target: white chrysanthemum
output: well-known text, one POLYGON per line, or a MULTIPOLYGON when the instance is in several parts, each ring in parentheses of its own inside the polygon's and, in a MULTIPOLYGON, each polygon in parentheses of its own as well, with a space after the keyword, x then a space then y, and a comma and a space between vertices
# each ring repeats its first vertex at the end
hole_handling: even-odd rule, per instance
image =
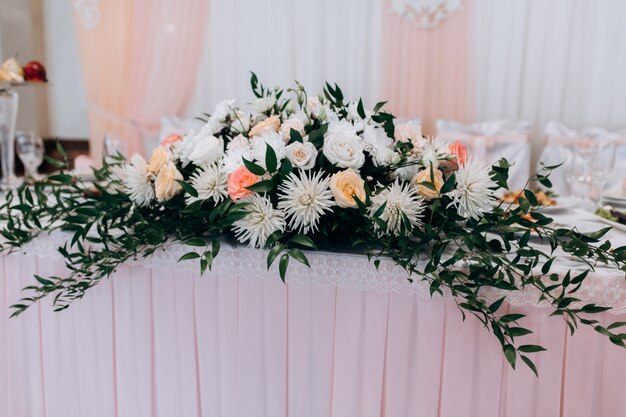
POLYGON ((202 200, 202 201, 211 199, 217 204, 228 196, 227 187, 227 183, 228 175, 222 171, 221 167, 214 165, 204 169, 200 169, 190 177, 190 183, 198 191, 198 196, 195 197, 188 195, 187 200, 187 204, 190 204, 196 201, 202 200))
POLYGON ((211 135, 204 137, 198 135, 198 138, 194 142, 194 148, 188 156, 188 160, 199 166, 204 167, 212 165, 222 157, 224 153, 224 146, 223 139, 211 135))
POLYGON ((412 189, 408 183, 401 184, 397 179, 393 184, 379 193, 372 197, 372 204, 369 211, 371 217, 382 205, 386 203, 385 207, 380 215, 381 219, 388 223, 386 232, 393 235, 397 235, 402 231, 403 217, 407 219, 409 224, 404 223, 407 228, 406 232, 410 232, 410 226, 419 227, 422 225, 421 217, 424 209, 423 198, 417 194, 415 189, 412 189))
POLYGON ((490 170, 488 165, 484 161, 472 160, 471 158, 466 161, 465 165, 460 167, 456 174, 456 189, 450 193, 453 199, 452 205, 458 207, 459 214, 467 218, 479 219, 482 213, 489 211, 492 207, 491 203, 495 199, 494 192, 496 184, 490 176, 490 170))
POLYGON ((257 164, 265 168, 265 158, 268 145, 272 147, 276 155, 278 162, 285 158, 286 154, 286 146, 280 133, 269 131, 254 137, 250 141, 253 159, 254 158, 257 164))
POLYGON ((249 147, 249 142, 248 138, 247 138, 241 134, 236 135, 232 140, 230 140, 226 147, 227 151, 228 150, 239 148, 245 148, 249 147))
POLYGON ((130 163, 126 165, 126 174, 124 179, 124 183, 127 189, 129 196, 129 198, 139 206, 147 206, 154 199, 155 195, 152 181, 153 177, 148 170, 148 165, 145 159, 140 155, 136 153, 130 158, 130 163))
POLYGON ((245 147, 239 147, 233 148, 227 151, 224 156, 222 160, 222 169, 225 174, 230 174, 243 165, 243 158, 251 161, 253 159, 252 154, 251 148, 247 146, 245 147))
POLYGON ((323 178, 321 172, 314 174, 308 174, 301 170, 299 178, 295 173, 291 173, 288 178, 279 188, 280 193, 278 207, 284 211, 289 222, 289 229, 304 233, 317 230, 319 220, 325 211, 330 211, 334 204, 333 199, 333 195, 329 187, 329 178, 323 178))
POLYGON ((381 146, 377 146, 370 150, 370 154, 375 165, 384 167, 389 165, 397 158, 397 153, 392 149, 387 147, 381 146))
POLYGON ((271 201, 265 197, 255 193, 246 197, 241 200, 250 204, 244 208, 248 213, 245 217, 233 223, 233 230, 238 240, 243 243, 247 242, 250 247, 260 248, 264 247, 269 236, 276 231, 284 231, 286 226, 283 210, 273 208, 271 201))

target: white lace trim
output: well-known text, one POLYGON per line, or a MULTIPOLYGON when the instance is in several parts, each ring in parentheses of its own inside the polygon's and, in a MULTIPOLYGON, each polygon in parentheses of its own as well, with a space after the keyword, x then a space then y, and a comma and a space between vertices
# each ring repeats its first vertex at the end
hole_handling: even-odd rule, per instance
POLYGON ((391 6, 390 11, 402 17, 419 29, 433 29, 438 27, 441 21, 450 15, 463 9, 461 0, 391 0, 391 6))
MULTIPOLYGON (((291 260, 287 273, 287 281, 292 281, 386 293, 395 293, 430 298, 428 283, 423 281, 409 282, 407 272, 388 259, 381 259, 378 271, 365 255, 323 252, 307 252, 310 268, 291 260)), ((212 270, 206 272, 205 277, 211 274, 249 279, 279 279, 276 263, 269 272, 266 268, 266 259, 267 251, 253 249, 222 243, 220 252, 213 264, 212 270)), ((609 268, 599 268, 588 276, 576 295, 581 300, 580 305, 591 303, 614 307, 610 312, 614 314, 626 314, 626 280, 622 272, 609 268)), ((199 273, 199 265, 197 261, 177 262, 184 253, 199 249, 179 244, 170 244, 166 249, 158 251, 146 258, 139 258, 128 262, 128 266, 140 266, 148 268, 171 268, 199 273)), ((511 292, 493 288, 485 288, 483 294, 488 302, 493 302, 504 296, 512 306, 524 306, 531 305, 542 308, 551 307, 546 301, 538 301, 540 293, 535 289, 511 292)), ((48 236, 36 239, 23 248, 25 253, 36 253, 39 257, 62 258, 56 249, 66 242, 67 234, 55 233, 48 236)), ((566 262, 562 265, 555 265, 554 269, 565 273, 567 269, 573 267, 566 262)), ((448 299, 452 298, 449 291, 444 291, 444 298, 448 299)))

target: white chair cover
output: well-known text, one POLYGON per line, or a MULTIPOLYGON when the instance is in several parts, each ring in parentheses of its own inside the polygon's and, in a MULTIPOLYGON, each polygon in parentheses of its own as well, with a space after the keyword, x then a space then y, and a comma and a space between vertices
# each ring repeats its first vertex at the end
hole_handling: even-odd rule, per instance
POLYGON ((175 134, 183 135, 190 130, 193 129, 197 130, 201 128, 203 124, 200 120, 192 118, 183 118, 175 116, 162 116, 160 120, 160 128, 159 135, 156 142, 153 140, 145 144, 148 154, 159 145, 161 141, 170 135, 175 134))
POLYGON ((472 156, 487 163, 492 164, 502 158, 506 158, 513 165, 509 172, 509 188, 514 190, 523 188, 527 181, 530 173, 531 147, 528 138, 530 127, 527 121, 506 120, 482 122, 470 124, 465 124, 441 119, 436 122, 437 136, 451 142, 458 141, 467 147, 472 156))
POLYGON ((611 131, 600 127, 587 128, 579 132, 566 126, 559 122, 553 121, 546 124, 545 135, 545 145, 539 159, 539 169, 542 162, 547 165, 555 165, 563 162, 562 167, 554 171, 550 177, 555 191, 561 195, 571 195, 571 188, 567 181, 567 166, 571 157, 567 148, 574 146, 583 146, 596 139, 611 139, 616 141, 616 156, 614 172, 607 181, 607 189, 621 187, 626 177, 626 129, 611 131))

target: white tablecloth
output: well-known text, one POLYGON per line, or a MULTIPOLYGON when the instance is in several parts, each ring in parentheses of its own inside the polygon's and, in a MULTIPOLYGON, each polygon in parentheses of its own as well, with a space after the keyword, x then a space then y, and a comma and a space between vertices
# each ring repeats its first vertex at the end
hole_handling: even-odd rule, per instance
MULTIPOLYGON (((619 388, 626 374, 626 353, 587 327, 571 338, 561 318, 548 318, 549 311, 536 303, 531 294, 517 296, 504 309, 529 315, 522 323, 536 331, 523 342, 541 344, 550 350, 534 355, 541 376, 537 378, 521 364, 516 372, 509 368, 495 339, 471 316, 464 324, 453 300, 429 297, 422 284, 409 284, 404 273, 386 260, 378 271, 362 256, 319 253, 309 255, 312 269, 296 264, 289 266, 287 286, 281 282, 275 269, 266 272, 264 252, 224 246, 211 271, 201 278, 194 263, 174 264, 184 249, 175 246, 147 260, 125 266, 65 312, 52 313, 48 299, 16 319, 0 320, 0 416, 133 416, 455 416, 626 416, 626 398, 619 388)), ((32 282, 32 274, 61 274, 65 266, 53 250, 58 235, 34 243, 25 253, 1 257, 0 278, 0 312, 20 297, 20 289, 32 282)), ((603 321, 626 320, 626 284, 623 275, 601 269, 591 275, 583 296, 590 301, 610 301, 618 310, 595 316, 603 321)), ((581 229, 590 218, 581 213, 572 213, 581 229)), ((612 239, 623 239, 623 235, 613 234, 612 239)))

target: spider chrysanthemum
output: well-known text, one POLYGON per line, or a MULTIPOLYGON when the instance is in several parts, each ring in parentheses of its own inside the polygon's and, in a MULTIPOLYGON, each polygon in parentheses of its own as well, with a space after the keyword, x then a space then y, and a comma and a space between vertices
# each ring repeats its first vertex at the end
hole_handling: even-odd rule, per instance
POLYGON ((453 199, 452 204, 458 208, 459 214, 467 218, 479 219, 483 213, 492 209, 492 202, 495 198, 494 191, 496 184, 491 177, 489 167, 484 161, 473 160, 470 158, 460 167, 456 174, 456 188, 450 194, 453 199))
POLYGON ((198 191, 198 196, 194 197, 188 194, 187 200, 187 204, 190 204, 196 201, 202 200, 203 201, 211 199, 216 203, 218 203, 225 199, 228 195, 227 186, 228 175, 217 165, 213 165, 204 169, 200 169, 190 177, 190 184, 198 191))
POLYGON ((317 230, 319 220, 325 211, 330 211, 332 206, 334 205, 332 192, 329 187, 329 178, 323 176, 321 172, 315 173, 300 171, 299 176, 292 172, 288 178, 279 188, 280 193, 278 207, 284 211, 289 222, 289 229, 304 233, 317 230))
POLYGON ((129 198, 139 206, 148 206, 151 201, 155 198, 155 193, 152 181, 154 177, 152 175, 148 170, 148 165, 145 159, 140 155, 136 153, 131 156, 130 163, 125 166, 125 177, 123 180, 128 192, 129 198))
POLYGON ((285 227, 285 223, 284 214, 282 210, 274 208, 270 200, 265 197, 258 194, 252 194, 241 201, 249 203, 245 208, 248 213, 245 217, 233 223, 233 229, 238 240, 243 243, 248 242, 249 247, 263 248, 265 245, 269 236, 276 231, 284 231, 285 227))
POLYGON ((423 197, 419 196, 416 189, 411 188, 409 184, 402 184, 397 180, 387 188, 372 197, 372 204, 369 210, 371 217, 384 205, 386 205, 378 217, 387 223, 387 228, 386 232, 393 235, 400 235, 404 229, 405 234, 410 232, 412 227, 418 227, 422 225, 421 219, 424 208, 423 197))

